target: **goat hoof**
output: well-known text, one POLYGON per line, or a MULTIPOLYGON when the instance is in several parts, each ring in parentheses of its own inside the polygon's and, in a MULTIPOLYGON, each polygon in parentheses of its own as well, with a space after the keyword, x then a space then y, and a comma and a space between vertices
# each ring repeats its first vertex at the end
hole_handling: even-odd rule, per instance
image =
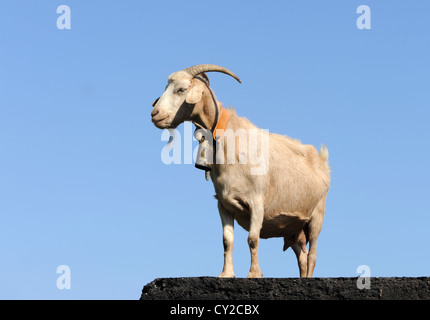
POLYGON ((246 277, 249 278, 261 278, 263 277, 263 273, 262 275, 261 271, 256 271, 258 272, 249 272, 248 276, 246 277))
POLYGON ((217 276, 219 277, 217 278, 235 278, 235 277, 234 273, 223 272, 217 276))

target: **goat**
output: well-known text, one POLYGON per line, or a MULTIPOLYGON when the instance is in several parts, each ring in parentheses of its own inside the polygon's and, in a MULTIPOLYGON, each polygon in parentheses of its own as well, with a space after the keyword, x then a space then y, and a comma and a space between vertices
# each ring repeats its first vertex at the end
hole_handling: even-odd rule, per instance
MULTIPOLYGON (((160 129, 170 129, 175 128, 184 121, 190 121, 198 127, 210 131, 216 144, 213 150, 215 159, 223 150, 227 151, 232 144, 236 145, 234 157, 238 160, 241 155, 238 150, 239 136, 232 140, 222 136, 223 130, 241 131, 246 133, 253 129, 261 133, 259 138, 250 138, 249 143, 261 143, 265 134, 268 139, 267 158, 270 162, 266 170, 259 174, 252 173, 253 165, 249 163, 228 163, 226 151, 219 161, 215 161, 210 169, 210 177, 213 183, 223 230, 224 262, 223 270, 219 277, 234 277, 232 253, 234 242, 234 220, 249 232, 248 241, 251 257, 251 264, 248 278, 262 278, 258 258, 259 238, 284 237, 284 252, 291 246, 296 256, 301 277, 312 277, 316 261, 317 240, 322 227, 326 198, 330 183, 330 169, 328 163, 328 149, 323 145, 319 153, 312 145, 304 145, 299 141, 288 137, 266 132, 258 128, 245 118, 237 116, 234 109, 224 109, 211 90, 206 72, 222 72, 241 82, 234 73, 223 67, 207 64, 194 66, 171 74, 168 78, 168 83, 162 96, 155 100, 151 114, 153 124, 160 129), (306 249, 309 241, 309 251, 306 249)), ((260 153, 265 151, 260 147, 260 153)))

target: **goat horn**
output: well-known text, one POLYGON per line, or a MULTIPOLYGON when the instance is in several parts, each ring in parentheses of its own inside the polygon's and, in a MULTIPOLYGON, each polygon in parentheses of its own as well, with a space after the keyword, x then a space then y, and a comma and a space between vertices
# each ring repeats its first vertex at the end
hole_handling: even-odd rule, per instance
POLYGON ((201 65, 196 65, 185 69, 182 71, 185 71, 189 73, 192 77, 194 77, 201 73, 206 72, 220 72, 229 75, 235 79, 240 83, 241 83, 241 81, 234 73, 227 69, 223 67, 211 64, 199 64, 201 65))

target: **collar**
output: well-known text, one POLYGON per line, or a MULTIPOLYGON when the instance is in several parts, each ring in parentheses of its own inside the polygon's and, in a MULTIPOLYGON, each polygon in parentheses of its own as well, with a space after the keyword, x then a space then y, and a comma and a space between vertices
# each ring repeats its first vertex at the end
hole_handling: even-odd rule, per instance
POLYGON ((216 125, 214 130, 213 131, 213 139, 218 142, 221 140, 224 134, 229 121, 230 115, 229 111, 224 108, 220 105, 220 114, 216 125), (219 132, 216 131, 220 130, 219 131, 219 132))

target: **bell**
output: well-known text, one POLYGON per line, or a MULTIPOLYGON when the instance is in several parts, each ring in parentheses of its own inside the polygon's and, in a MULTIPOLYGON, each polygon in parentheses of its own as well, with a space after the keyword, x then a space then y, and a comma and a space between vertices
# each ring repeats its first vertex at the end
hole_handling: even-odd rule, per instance
POLYGON ((196 130, 195 135, 194 133, 195 138, 199 141, 199 146, 195 163, 195 167, 202 170, 206 171, 205 177, 207 181, 209 177, 209 172, 213 166, 213 147, 209 140, 208 140, 206 136, 211 137, 211 134, 204 135, 201 130, 196 130))
POLYGON ((213 163, 212 158, 213 160, 213 153, 212 146, 208 143, 210 142, 204 138, 206 137, 203 137, 199 144, 195 165, 196 168, 204 170, 209 171, 212 169, 213 163))

